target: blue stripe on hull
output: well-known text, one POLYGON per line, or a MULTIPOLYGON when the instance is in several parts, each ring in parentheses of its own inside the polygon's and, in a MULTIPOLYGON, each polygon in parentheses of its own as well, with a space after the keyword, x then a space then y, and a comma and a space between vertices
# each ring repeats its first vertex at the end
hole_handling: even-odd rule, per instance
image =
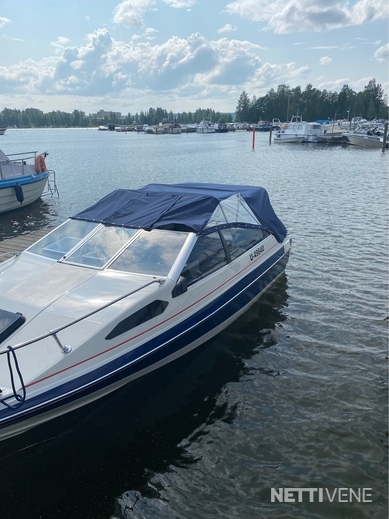
POLYGON ((15 412, 8 409, 0 410, 0 428, 46 413, 86 397, 142 370, 146 369, 189 345, 223 323, 251 302, 274 280, 284 271, 289 256, 282 247, 277 253, 246 276, 225 293, 201 310, 176 326, 132 351, 96 370, 73 381, 55 388, 43 394, 26 401, 22 407, 15 412))
POLYGON ((19 185, 27 185, 36 183, 41 181, 49 176, 49 172, 47 171, 41 173, 37 173, 32 176, 32 175, 18 177, 10 179, 2 180, 0 182, 0 189, 6 188, 13 187, 18 184, 19 185))

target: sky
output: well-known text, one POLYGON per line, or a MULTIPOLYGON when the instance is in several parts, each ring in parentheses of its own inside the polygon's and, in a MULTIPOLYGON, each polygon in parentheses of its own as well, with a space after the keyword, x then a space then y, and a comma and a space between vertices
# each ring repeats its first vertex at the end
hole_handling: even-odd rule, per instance
POLYGON ((81 110, 88 114, 102 110, 133 114, 159 107, 175 113, 209 108, 222 112, 234 112, 243 90, 251 98, 263 96, 280 85, 304 88, 309 84, 318 89, 339 92, 345 84, 358 93, 373 79, 389 94, 388 44, 389 0, 84 0, 0 0, 0 112, 4 107, 12 109, 38 108, 44 112, 81 110))

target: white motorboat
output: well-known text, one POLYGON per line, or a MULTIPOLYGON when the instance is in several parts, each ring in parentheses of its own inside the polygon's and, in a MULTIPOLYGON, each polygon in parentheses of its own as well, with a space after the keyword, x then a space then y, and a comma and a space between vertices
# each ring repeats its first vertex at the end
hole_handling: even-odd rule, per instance
POLYGON ((291 237, 273 210, 266 191, 260 187, 188 183, 171 185, 152 184, 137 190, 117 190, 65 222, 17 256, 0 264, 0 440, 10 437, 101 397, 127 383, 183 355, 216 335, 250 307, 284 271, 291 247, 291 237))
POLYGON ((282 127, 273 134, 274 135, 273 142, 284 143, 312 143, 327 142, 330 138, 326 135, 326 131, 322 124, 315 122, 307 122, 302 120, 301 116, 293 116, 290 122, 282 127))
POLYGON ((35 152, 25 152, 7 155, 0 149, 0 213, 11 211, 28 205, 40 198, 43 194, 55 191, 57 191, 55 180, 55 172, 47 169, 45 161, 48 154, 47 152, 39 155, 35 152))
POLYGON ((350 132, 346 132, 342 134, 344 141, 348 144, 369 148, 379 148, 388 147, 388 135, 386 136, 386 140, 384 145, 385 132, 383 124, 382 126, 367 127, 365 126, 358 127, 355 131, 350 132))
POLYGON ((203 134, 214 133, 216 132, 215 124, 212 123, 210 118, 204 118, 198 125, 196 131, 203 134))

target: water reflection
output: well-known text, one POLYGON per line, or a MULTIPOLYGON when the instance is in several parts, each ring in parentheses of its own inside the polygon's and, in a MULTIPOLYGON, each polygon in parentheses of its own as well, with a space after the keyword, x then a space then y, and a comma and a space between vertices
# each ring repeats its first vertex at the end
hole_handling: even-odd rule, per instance
MULTIPOLYGON (((212 424, 235 422, 237 410, 236 402, 229 401, 227 386, 249 374, 257 376, 247 363, 263 349, 277 343, 272 332, 286 319, 282 309, 287 305, 287 280, 284 274, 266 295, 227 330, 190 354, 109 396, 102 400, 37 428, 23 435, 0 443, 0 461, 2 469, 0 479, 1 496, 0 505, 1 517, 9 517, 18 501, 18 514, 25 519, 30 517, 73 518, 90 517, 108 518, 147 517, 165 517, 159 513, 169 506, 160 496, 163 489, 159 487, 154 475, 169 472, 172 466, 193 468, 198 460, 197 455, 190 452, 190 448, 212 424), (24 482, 20 488, 21 473, 24 482)), ((270 375, 265 368, 255 373, 270 375)), ((170 509, 168 517, 176 517, 170 509)))
POLYGON ((57 217, 57 212, 55 203, 51 200, 47 199, 40 199, 25 207, 22 207, 14 211, 0 215, 0 241, 4 239, 15 237, 30 232, 39 230, 54 224, 57 217))

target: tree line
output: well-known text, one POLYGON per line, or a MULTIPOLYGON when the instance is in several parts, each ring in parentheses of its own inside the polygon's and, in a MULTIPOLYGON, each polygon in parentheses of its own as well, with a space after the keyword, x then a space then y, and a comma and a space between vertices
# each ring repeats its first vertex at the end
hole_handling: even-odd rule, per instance
POLYGON ((175 114, 164 109, 160 108, 150 108, 149 110, 134 114, 129 113, 125 116, 121 116, 116 112, 105 112, 103 117, 98 117, 92 114, 87 115, 83 112, 79 110, 75 110, 71 113, 59 111, 53 111, 45 113, 39 109, 34 108, 30 108, 23 110, 4 108, 0 113, 0 127, 34 128, 51 127, 96 127, 110 124, 131 126, 148 124, 149 126, 156 125, 165 120, 179 123, 192 124, 201 122, 205 117, 209 117, 214 121, 232 122, 233 119, 232 114, 226 114, 215 111, 211 109, 198 109, 194 112, 186 112, 175 114))
POLYGON ((275 117, 283 121, 289 121, 293 115, 300 115, 304 120, 313 121, 320 119, 344 119, 349 120, 358 116, 368 120, 379 119, 388 119, 388 101, 381 85, 373 79, 365 87, 363 91, 356 93, 348 85, 344 85, 339 93, 316 89, 309 83, 303 91, 300 86, 292 89, 286 85, 279 85, 277 90, 271 89, 264 97, 250 99, 245 90, 240 96, 235 112, 236 120, 241 122, 256 123, 261 120, 271 121, 275 117))
POLYGON ((303 91, 300 86, 292 89, 287 85, 279 85, 277 90, 271 89, 264 97, 253 96, 251 100, 244 90, 239 98, 236 108, 235 114, 218 112, 211 109, 198 109, 194 112, 173 113, 162 108, 154 108, 138 113, 121 116, 115 112, 106 112, 103 118, 77 110, 70 113, 57 110, 46 113, 36 108, 30 108, 23 110, 4 108, 0 113, 0 127, 16 127, 21 128, 44 127, 96 127, 110 123, 129 126, 136 124, 156 125, 165 120, 188 124, 199 123, 205 117, 210 117, 213 123, 222 122, 228 123, 234 120, 238 122, 255 123, 261 120, 271 121, 275 117, 283 121, 289 121, 293 115, 301 115, 304 120, 313 121, 319 119, 349 119, 358 116, 371 120, 376 119, 388 119, 388 101, 381 86, 373 78, 361 92, 354 92, 348 85, 344 85, 339 93, 316 89, 309 83, 303 91))

